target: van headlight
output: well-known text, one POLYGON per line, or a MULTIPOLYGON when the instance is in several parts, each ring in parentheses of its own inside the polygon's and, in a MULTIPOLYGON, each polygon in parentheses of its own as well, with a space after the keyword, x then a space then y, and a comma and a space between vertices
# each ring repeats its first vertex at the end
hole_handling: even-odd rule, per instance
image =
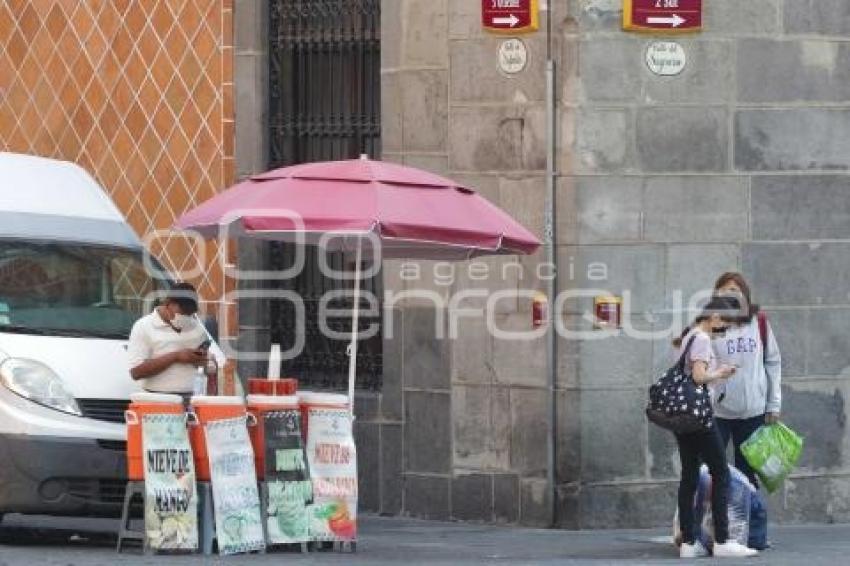
POLYGON ((83 416, 73 396, 66 390, 60 377, 46 365, 34 360, 19 358, 9 358, 0 365, 0 382, 8 389, 18 395, 41 405, 74 415, 83 416))

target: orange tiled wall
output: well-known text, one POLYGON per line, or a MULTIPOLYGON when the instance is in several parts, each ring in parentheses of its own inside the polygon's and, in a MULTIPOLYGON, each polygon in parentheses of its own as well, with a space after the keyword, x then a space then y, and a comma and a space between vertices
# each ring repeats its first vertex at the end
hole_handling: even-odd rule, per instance
MULTIPOLYGON (((234 180, 234 164, 232 0, 0 0, 0 149, 71 160, 89 170, 107 190, 140 235, 169 227, 177 215, 215 194, 234 180)), ((153 247, 170 267, 179 269, 194 259, 186 243, 159 239, 153 247)), ((224 279, 211 260, 209 269, 193 280, 207 299, 219 298, 224 279)))

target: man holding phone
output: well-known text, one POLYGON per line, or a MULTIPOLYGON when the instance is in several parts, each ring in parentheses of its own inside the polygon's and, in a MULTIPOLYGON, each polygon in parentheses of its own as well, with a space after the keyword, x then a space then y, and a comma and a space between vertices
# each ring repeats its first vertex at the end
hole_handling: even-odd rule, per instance
POLYGON ((211 342, 203 326, 195 316, 198 309, 197 292, 190 283, 177 283, 170 289, 162 304, 136 322, 131 331, 128 346, 130 373, 133 380, 140 381, 143 389, 151 392, 176 394, 187 396, 192 394, 199 367, 203 367, 207 364, 211 342))

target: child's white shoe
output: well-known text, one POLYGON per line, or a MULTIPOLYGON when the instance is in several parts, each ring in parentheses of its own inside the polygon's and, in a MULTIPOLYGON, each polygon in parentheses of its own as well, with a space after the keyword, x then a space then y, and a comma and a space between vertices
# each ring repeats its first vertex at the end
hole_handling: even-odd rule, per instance
POLYGON ((688 544, 683 542, 680 546, 680 558, 690 559, 708 556, 708 552, 699 541, 696 541, 692 544, 688 544))
POLYGON ((722 544, 715 544, 713 547, 713 556, 717 558, 737 558, 750 557, 758 555, 758 551, 747 547, 733 540, 729 540, 722 544))

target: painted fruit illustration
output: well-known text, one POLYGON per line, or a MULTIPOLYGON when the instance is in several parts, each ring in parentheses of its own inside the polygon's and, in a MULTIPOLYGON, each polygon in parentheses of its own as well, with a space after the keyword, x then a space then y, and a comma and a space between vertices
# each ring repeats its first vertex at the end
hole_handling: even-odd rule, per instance
POLYGON ((335 505, 334 513, 328 519, 329 527, 333 534, 341 539, 348 540, 353 540, 356 536, 356 523, 351 517, 347 506, 345 502, 341 502, 335 505))
POLYGON ((344 501, 337 501, 323 504, 315 508, 314 516, 327 526, 331 533, 337 538, 343 540, 354 540, 356 537, 356 520, 352 518, 347 505, 344 501))

